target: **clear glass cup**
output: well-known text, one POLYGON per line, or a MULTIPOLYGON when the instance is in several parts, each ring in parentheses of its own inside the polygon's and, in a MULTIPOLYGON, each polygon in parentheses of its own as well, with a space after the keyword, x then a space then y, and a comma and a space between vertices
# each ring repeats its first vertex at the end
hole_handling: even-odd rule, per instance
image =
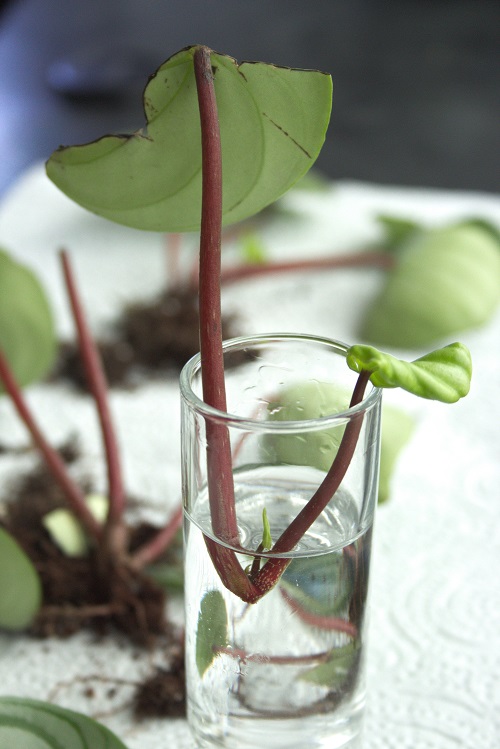
POLYGON ((364 700, 364 661, 371 538, 378 483, 381 391, 369 384, 362 403, 349 409, 350 397, 358 376, 345 365, 346 345, 332 340, 302 335, 279 334, 235 339, 224 344, 228 412, 219 412, 202 402, 199 355, 188 361, 181 374, 183 499, 185 514, 185 608, 188 720, 198 748, 331 749, 359 746, 364 700), (226 532, 214 505, 221 465, 213 456, 220 448, 229 451, 229 483, 226 475, 223 495, 233 492, 237 535, 226 532), (321 511, 311 521, 311 506, 335 458, 342 479, 332 495, 323 491, 321 511), (265 593, 252 598, 254 585, 245 586, 248 581, 266 580, 265 593), (287 538, 284 532, 300 513, 300 529, 287 538), (348 432, 351 446, 347 464, 344 456, 348 432))

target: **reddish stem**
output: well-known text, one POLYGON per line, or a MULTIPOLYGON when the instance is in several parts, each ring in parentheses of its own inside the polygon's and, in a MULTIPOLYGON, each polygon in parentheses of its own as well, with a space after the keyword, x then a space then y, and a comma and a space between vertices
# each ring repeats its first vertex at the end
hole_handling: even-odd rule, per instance
POLYGON ((180 233, 170 233, 165 235, 165 247, 166 273, 168 285, 172 288, 181 284, 180 259, 182 241, 180 233))
POLYGON ((25 401, 21 390, 17 383, 4 354, 0 350, 0 376, 6 391, 9 395, 21 419, 29 431, 35 444, 42 454, 46 463, 52 474, 64 493, 72 510, 90 534, 99 541, 102 535, 102 529, 88 508, 83 494, 77 485, 72 479, 66 469, 65 465, 58 452, 48 443, 34 419, 25 401))
POLYGON ((172 515, 167 525, 163 528, 148 542, 142 545, 131 557, 131 565, 136 569, 140 569, 152 562, 159 557, 168 546, 175 536, 182 523, 183 515, 183 509, 181 505, 172 515))
MULTIPOLYGON (((308 502, 282 534, 273 547, 272 552, 281 554, 291 551, 294 547, 325 508, 339 487, 347 471, 354 453, 363 422, 363 412, 351 418, 345 429, 336 457, 321 484, 308 502)), ((252 580, 255 585, 263 594, 274 586, 290 562, 291 558, 270 558, 252 580)), ((359 374, 350 404, 350 408, 360 403, 363 399, 364 393, 371 374, 369 371, 363 371, 359 374)))
POLYGON ((123 528, 123 515, 125 507, 125 499, 118 447, 113 425, 107 394, 107 384, 99 353, 90 333, 85 317, 68 256, 66 252, 62 250, 61 257, 64 276, 74 319, 77 329, 80 353, 83 361, 89 388, 96 403, 103 441, 105 448, 109 490, 109 509, 106 524, 108 532, 115 537, 122 535, 122 540, 117 542, 123 549, 124 533, 120 533, 123 528))
POLYGON ((315 614, 305 609, 291 596, 282 587, 280 591, 283 597, 294 613, 305 623, 320 629, 332 631, 342 632, 356 639, 358 632, 357 627, 350 621, 337 617, 315 614))
MULTIPOLYGON (((227 411, 222 344, 221 306, 220 293, 222 204, 222 158, 218 117, 210 54, 210 50, 200 46, 195 52, 194 65, 199 105, 202 145, 202 205, 200 239, 199 279, 200 335, 203 395, 205 403, 223 412, 227 411)), ((229 435, 226 427, 207 421, 207 458, 208 482, 214 532, 224 541, 237 543, 238 533, 235 513, 229 435)))
POLYGON ((270 664, 279 665, 291 665, 308 664, 316 662, 325 662, 329 660, 332 655, 331 651, 324 651, 314 654, 299 656, 289 655, 291 656, 277 656, 255 653, 249 653, 246 651, 238 648, 214 646, 212 651, 217 654, 228 655, 246 662, 257 663, 264 665, 270 664))
MULTIPOLYGON (((200 241, 199 301, 200 309, 200 344, 203 396, 204 402, 223 413, 227 411, 224 375, 221 320, 221 285, 222 157, 216 97, 209 49, 199 46, 194 53, 194 66, 200 114, 202 155, 202 207, 200 241)), ((235 505, 231 450, 228 429, 223 425, 208 419, 206 425, 207 453, 207 480, 213 532, 220 541, 239 547, 239 541, 235 505)), ((363 418, 360 414, 350 421, 345 430, 336 458, 321 485, 311 499, 278 540, 272 551, 278 553, 290 552, 329 502, 342 481, 355 449, 363 418)), ((271 558, 255 576, 248 577, 242 568, 234 551, 205 536, 205 541, 213 563, 224 585, 244 601, 255 602, 274 586, 290 562, 291 558, 271 558)), ((370 373, 362 373, 359 377, 350 406, 361 402, 370 373)))
POLYGON ((376 267, 384 269, 391 269, 395 263, 393 255, 389 252, 365 251, 364 252, 352 253, 341 255, 291 261, 273 262, 275 261, 251 264, 246 264, 222 270, 221 279, 221 284, 225 286, 232 283, 255 277, 279 274, 287 272, 310 271, 328 269, 359 267, 376 267))
MULTIPOLYGON (((220 289, 221 255, 222 197, 222 159, 219 126, 210 52, 206 47, 199 47, 194 54, 194 63, 200 115, 202 144, 202 205, 200 243, 199 303, 200 311, 200 344, 203 396, 205 403, 223 412, 227 410, 225 388, 222 337, 220 289)), ((234 501, 229 435, 226 427, 209 421, 207 425, 207 459, 208 481, 213 528, 216 535, 224 541, 235 544, 239 540, 234 501)))
MULTIPOLYGON (((244 280, 269 275, 276 275, 291 272, 323 270, 332 270, 346 268, 375 267, 388 270, 394 267, 396 262, 393 254, 387 251, 367 250, 366 251, 346 253, 339 255, 312 258, 289 261, 265 261, 261 263, 245 263, 231 267, 221 269, 221 285, 224 286, 244 280)), ((198 283, 197 272, 193 271, 190 277, 190 283, 196 288, 198 283)))
MULTIPOLYGON (((200 115, 202 159, 202 200, 200 242, 199 301, 201 370, 204 402, 221 411, 226 412, 226 399, 222 342, 220 278, 221 266, 222 190, 222 157, 218 116, 210 52, 206 47, 198 47, 194 54, 194 67, 200 115)), ((206 424, 207 456, 207 478, 212 524, 215 535, 223 541, 237 545, 239 541, 235 505, 231 450, 228 430, 225 426, 208 420, 206 424)), ((206 545, 212 560, 226 587, 242 598, 255 593, 251 582, 240 565, 234 552, 205 536, 206 545)))

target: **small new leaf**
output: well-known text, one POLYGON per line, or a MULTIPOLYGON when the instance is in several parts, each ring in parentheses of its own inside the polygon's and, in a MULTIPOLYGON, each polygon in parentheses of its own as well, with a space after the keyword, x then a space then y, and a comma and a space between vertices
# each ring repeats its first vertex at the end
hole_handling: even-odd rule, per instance
POLYGON ((241 248, 243 257, 246 262, 252 264, 261 264, 267 261, 267 255, 265 247, 259 236, 254 233, 248 233, 242 239, 242 246, 241 248))
POLYGON ((370 379, 374 386, 392 388, 399 387, 420 397, 452 404, 469 393, 472 370, 471 354, 465 345, 457 342, 436 350, 411 362, 404 361, 366 345, 354 345, 349 349, 346 357, 348 366, 356 372, 367 371, 372 373, 370 379))
POLYGON ((263 533, 261 547, 262 545, 262 551, 268 550, 272 548, 272 540, 271 531, 266 508, 263 508, 262 516, 263 522, 263 533))
POLYGON ((86 716, 70 710, 64 709, 43 701, 13 697, 0 697, 0 747, 26 749, 126 749, 125 745, 107 728, 86 716))

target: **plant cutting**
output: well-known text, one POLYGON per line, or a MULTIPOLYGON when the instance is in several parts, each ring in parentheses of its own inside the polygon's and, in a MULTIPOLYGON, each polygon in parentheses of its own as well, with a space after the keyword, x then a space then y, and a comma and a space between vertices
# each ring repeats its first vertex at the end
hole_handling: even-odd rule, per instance
POLYGON ((310 168, 322 145, 330 112, 331 82, 323 73, 275 68, 258 63, 240 64, 200 46, 187 48, 168 60, 148 83, 144 98, 149 130, 132 136, 108 136, 85 146, 60 149, 51 157, 46 170, 53 181, 77 202, 103 216, 136 228, 177 231, 200 227, 200 357, 191 361, 180 376, 184 407, 183 466, 186 542, 186 640, 190 720, 198 746, 256 746, 264 736, 271 747, 347 745, 358 735, 363 701, 363 638, 371 530, 377 482, 380 388, 401 386, 418 395, 453 402, 468 392, 471 360, 466 348, 457 343, 408 364, 366 347, 350 347, 311 336, 257 336, 221 344, 220 253, 222 224, 243 219, 277 198, 310 168), (347 409, 306 420, 266 419, 266 413, 281 410, 281 397, 307 374, 311 382, 333 381, 337 388, 353 387, 347 409), (277 436, 299 436, 307 447, 308 434, 336 430, 336 453, 326 471, 309 464, 290 464, 271 449, 277 436), (223 360, 236 351, 245 353, 249 361, 229 377, 223 360), (345 382, 345 360, 354 374, 345 382))

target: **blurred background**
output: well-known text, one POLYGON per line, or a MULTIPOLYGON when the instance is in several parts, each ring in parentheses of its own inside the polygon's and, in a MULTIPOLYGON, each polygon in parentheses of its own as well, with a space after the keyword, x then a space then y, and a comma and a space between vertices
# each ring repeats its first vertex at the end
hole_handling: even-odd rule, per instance
POLYGON ((331 178, 361 180, 378 183, 498 192, 500 156, 500 3, 496 0, 310 0, 306 3, 295 0, 111 0, 0 0, 0 194, 32 163, 46 159, 57 146, 91 140, 107 132, 126 132, 143 126, 142 90, 148 77, 166 58, 188 44, 203 43, 239 59, 253 59, 296 67, 320 68, 332 74, 334 82, 334 109, 328 139, 317 166, 331 178))

